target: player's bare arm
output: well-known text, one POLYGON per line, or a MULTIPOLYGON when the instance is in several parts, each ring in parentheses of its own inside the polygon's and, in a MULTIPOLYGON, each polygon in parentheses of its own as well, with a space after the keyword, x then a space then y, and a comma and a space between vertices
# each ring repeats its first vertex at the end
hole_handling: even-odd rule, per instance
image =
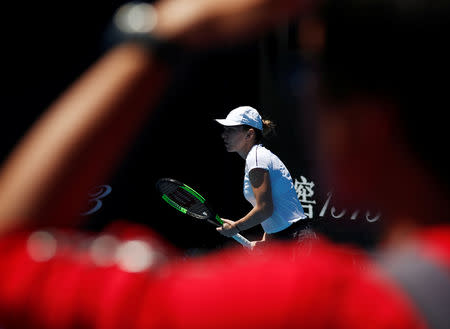
POLYGON ((239 220, 234 222, 227 219, 223 219, 226 224, 221 228, 217 228, 217 230, 226 236, 231 236, 242 230, 245 230, 260 224, 269 217, 270 217, 273 211, 273 204, 271 186, 269 173, 266 169, 256 168, 250 171, 249 176, 253 191, 256 200, 256 204, 249 213, 239 220))

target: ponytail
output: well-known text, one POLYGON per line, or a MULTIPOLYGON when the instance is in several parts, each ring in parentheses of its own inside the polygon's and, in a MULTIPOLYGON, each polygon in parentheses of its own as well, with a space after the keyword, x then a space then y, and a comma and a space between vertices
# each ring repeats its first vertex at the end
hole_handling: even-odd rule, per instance
POLYGON ((276 125, 273 121, 266 119, 264 119, 262 120, 263 124, 262 137, 266 139, 268 139, 275 135, 276 135, 276 125))
POLYGON ((263 128, 262 131, 248 125, 242 125, 243 129, 246 130, 253 129, 255 132, 255 142, 258 143, 262 142, 263 140, 267 140, 276 135, 276 125, 273 121, 265 119, 262 120, 263 124, 263 128))

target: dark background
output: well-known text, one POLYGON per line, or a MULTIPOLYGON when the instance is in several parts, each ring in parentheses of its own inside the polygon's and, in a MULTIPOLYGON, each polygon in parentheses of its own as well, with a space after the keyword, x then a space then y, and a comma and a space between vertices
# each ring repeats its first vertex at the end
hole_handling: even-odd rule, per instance
MULTIPOLYGON (((178 247, 188 250, 208 250, 235 243, 214 232, 214 228, 186 217, 164 204, 155 191, 154 184, 161 177, 173 177, 196 189, 212 203, 223 218, 238 219, 251 209, 242 194, 244 162, 238 155, 226 153, 220 136, 221 128, 213 119, 225 117, 230 110, 240 105, 251 105, 278 124, 278 136, 268 145, 283 161, 296 179, 302 175, 316 182, 314 218, 317 228, 336 240, 356 242, 369 247, 376 239, 376 223, 369 224, 361 217, 351 221, 349 215, 339 219, 329 216, 317 217, 326 197, 327 190, 321 192, 313 158, 314 140, 310 129, 313 123, 303 120, 308 109, 300 107, 293 95, 307 69, 299 65, 294 22, 250 42, 185 58, 179 68, 159 107, 153 114, 116 173, 106 184, 112 186, 112 192, 104 198, 102 208, 88 218, 84 228, 97 231, 115 219, 124 219, 150 226, 178 247)), ((58 95, 102 54, 102 38, 104 30, 115 10, 123 1, 96 1, 95 5, 86 1, 71 1, 57 4, 42 2, 9 4, 3 8, 2 33, 2 86, 1 104, 2 108, 0 156, 3 160, 32 123, 58 95)), ((245 232, 250 239, 260 237, 262 230, 256 228, 245 232)))

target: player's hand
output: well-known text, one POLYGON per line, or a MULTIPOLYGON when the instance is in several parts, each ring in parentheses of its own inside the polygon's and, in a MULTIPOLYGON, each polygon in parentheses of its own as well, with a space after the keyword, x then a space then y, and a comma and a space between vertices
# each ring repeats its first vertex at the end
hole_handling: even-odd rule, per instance
POLYGON ((267 235, 265 232, 261 240, 252 241, 253 249, 257 249, 265 246, 266 245, 267 245, 268 240, 266 239, 267 235))
POLYGON ((223 226, 222 227, 218 227, 217 230, 218 232, 227 237, 231 237, 238 233, 239 233, 239 231, 236 227, 236 223, 234 221, 222 218, 223 224, 223 226))
POLYGON ((186 46, 201 48, 244 39, 264 30, 277 25, 300 13, 310 6, 313 0, 161 0, 155 4, 158 16, 158 22, 153 32, 164 39, 176 41, 186 46))

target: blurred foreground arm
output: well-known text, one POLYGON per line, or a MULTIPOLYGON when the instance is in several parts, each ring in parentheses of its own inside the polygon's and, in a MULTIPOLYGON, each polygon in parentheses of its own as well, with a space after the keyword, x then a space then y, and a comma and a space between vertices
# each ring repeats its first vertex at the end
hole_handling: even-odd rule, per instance
POLYGON ((137 46, 129 44, 118 47, 104 56, 60 97, 35 124, 8 159, 0 174, 0 231, 4 231, 18 224, 18 220, 56 220, 75 216, 82 208, 88 190, 105 178, 122 154, 126 145, 147 113, 148 107, 155 104, 167 80, 167 69, 159 65, 155 65, 155 61, 137 46))
MULTIPOLYGON (((167 84, 169 67, 153 57, 139 46, 131 43, 124 43, 108 52, 73 84, 41 117, 18 145, 7 160, 0 173, 0 234, 26 224, 29 219, 51 222, 74 219, 82 208, 89 189, 105 180, 117 164, 139 127, 158 101, 167 84)), ((285 20, 301 7, 300 1, 286 0, 167 0, 156 4, 158 22, 152 33, 161 39, 175 42, 187 48, 201 48, 250 36, 285 20)))

